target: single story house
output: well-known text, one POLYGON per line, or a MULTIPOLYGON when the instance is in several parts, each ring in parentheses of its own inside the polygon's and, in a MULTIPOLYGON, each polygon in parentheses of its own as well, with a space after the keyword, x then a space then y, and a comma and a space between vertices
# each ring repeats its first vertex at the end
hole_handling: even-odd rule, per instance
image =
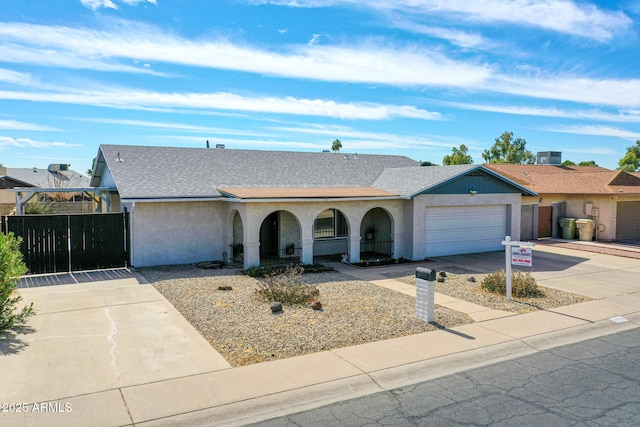
POLYGON ((90 186, 109 189, 112 210, 128 211, 130 215, 131 255, 132 265, 139 267, 166 264, 184 264, 210 260, 242 259, 245 268, 291 258, 310 264, 318 257, 348 257, 349 262, 386 257, 419 260, 436 256, 501 250, 505 235, 520 238, 521 196, 536 197, 534 191, 482 165, 421 167, 418 162, 403 156, 357 154, 268 151, 215 148, 184 148, 117 145, 100 145, 90 186))
POLYGON ((574 166, 539 164, 533 165, 503 164, 486 164, 485 167, 536 192, 538 196, 523 195, 522 205, 539 205, 538 222, 539 237, 559 237, 561 233, 558 226, 558 220, 564 217, 582 219, 590 219, 595 221, 594 239, 604 241, 640 240, 640 174, 591 166, 574 166))

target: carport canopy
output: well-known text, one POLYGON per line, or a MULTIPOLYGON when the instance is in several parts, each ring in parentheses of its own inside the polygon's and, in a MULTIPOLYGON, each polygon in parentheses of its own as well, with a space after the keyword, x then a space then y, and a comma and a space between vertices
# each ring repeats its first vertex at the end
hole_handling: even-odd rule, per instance
POLYGON ((110 212, 110 199, 103 194, 113 190, 106 187, 56 187, 52 188, 30 187, 15 187, 17 188, 10 189, 16 193, 16 209, 18 215, 24 215, 24 205, 34 196, 41 193, 52 193, 56 192, 61 193, 81 193, 85 194, 98 204, 97 212, 101 212, 102 206, 101 201, 105 203, 107 208, 107 212, 110 212))

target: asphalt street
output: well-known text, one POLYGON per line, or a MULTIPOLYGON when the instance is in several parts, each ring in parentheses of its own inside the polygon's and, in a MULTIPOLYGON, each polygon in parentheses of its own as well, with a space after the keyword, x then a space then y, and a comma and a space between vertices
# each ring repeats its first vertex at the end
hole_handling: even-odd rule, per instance
POLYGON ((482 426, 486 425, 499 426, 640 426, 640 327, 631 330, 541 352, 528 356, 452 375, 435 380, 372 395, 254 424, 258 426, 446 426, 482 426))

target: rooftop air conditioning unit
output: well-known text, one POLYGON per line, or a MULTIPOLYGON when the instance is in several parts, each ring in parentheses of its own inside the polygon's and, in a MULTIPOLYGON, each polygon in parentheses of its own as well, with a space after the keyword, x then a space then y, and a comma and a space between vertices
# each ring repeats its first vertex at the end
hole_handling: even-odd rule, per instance
POLYGON ((51 172, 55 172, 64 171, 68 170, 69 166, 68 164, 50 164, 48 168, 48 171, 51 172))
POLYGON ((562 152, 546 151, 544 152, 537 152, 537 164, 542 165, 562 165, 562 152))

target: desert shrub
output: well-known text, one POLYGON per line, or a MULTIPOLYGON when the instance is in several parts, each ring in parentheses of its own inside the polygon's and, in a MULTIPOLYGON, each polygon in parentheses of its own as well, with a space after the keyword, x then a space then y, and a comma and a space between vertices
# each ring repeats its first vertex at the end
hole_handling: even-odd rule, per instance
POLYGON ((27 318, 34 314, 33 303, 18 310, 16 306, 23 298, 17 295, 13 295, 16 285, 17 278, 27 272, 26 264, 24 264, 22 254, 19 249, 22 238, 15 237, 13 233, 9 233, 6 235, 0 233, 0 331, 11 329, 15 326, 26 323, 27 318))
POLYGON ((51 214, 55 213, 55 207, 52 202, 47 202, 43 200, 36 199, 28 202, 24 206, 24 214, 30 215, 43 214, 51 214))
MULTIPOLYGON (((274 275, 281 274, 288 272, 293 267, 285 265, 277 265, 273 266, 257 266, 251 267, 244 272, 251 277, 262 278, 274 275)), ((333 267, 317 264, 307 264, 295 266, 303 269, 301 274, 318 273, 332 271, 334 271, 333 267)))
POLYGON ((259 281, 257 291, 258 295, 265 298, 270 301, 276 301, 285 304, 307 304, 318 298, 320 291, 316 286, 307 284, 302 280, 303 268, 300 266, 293 266, 287 268, 284 272, 271 274, 259 281))
MULTIPOLYGON (((534 277, 528 272, 514 271, 512 274, 512 296, 521 298, 544 297, 544 293, 537 284, 534 277)), ((506 295, 506 274, 504 270, 499 270, 489 274, 483 279, 482 284, 483 289, 493 293, 503 294, 506 295)))

